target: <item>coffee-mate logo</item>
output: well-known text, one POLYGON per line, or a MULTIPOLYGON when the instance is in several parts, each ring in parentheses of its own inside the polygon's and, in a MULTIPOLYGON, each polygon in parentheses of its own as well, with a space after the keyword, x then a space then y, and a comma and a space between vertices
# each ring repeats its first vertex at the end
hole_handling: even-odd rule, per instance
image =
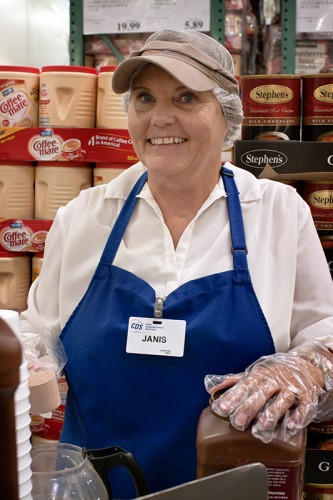
POLYGON ((321 191, 316 191, 310 194, 308 198, 308 200, 309 204, 310 204, 316 208, 326 209, 332 209, 333 207, 333 191, 329 190, 323 190, 321 191))
POLYGON ((13 119, 20 120, 26 111, 29 104, 29 101, 26 95, 23 91, 16 91, 10 93, 3 98, 0 102, 0 114, 9 119, 13 119))
POLYGON ((268 85, 262 85, 254 88, 250 93, 250 98, 254 101, 261 104, 280 104, 285 103, 293 99, 293 91, 289 87, 282 85, 270 84, 268 85))
POLYGON ((55 135, 50 136, 35 136, 31 138, 28 148, 30 153, 38 160, 46 160, 48 161, 55 160, 58 155, 61 155, 62 143, 62 139, 55 135))
POLYGON ((314 97, 318 100, 322 102, 329 103, 333 103, 333 84, 329 84, 318 87, 314 92, 314 97))
POLYGON ((3 230, 0 237, 1 244, 8 250, 13 251, 23 251, 30 246, 31 240, 31 232, 28 228, 21 226, 23 227, 8 227, 3 230))

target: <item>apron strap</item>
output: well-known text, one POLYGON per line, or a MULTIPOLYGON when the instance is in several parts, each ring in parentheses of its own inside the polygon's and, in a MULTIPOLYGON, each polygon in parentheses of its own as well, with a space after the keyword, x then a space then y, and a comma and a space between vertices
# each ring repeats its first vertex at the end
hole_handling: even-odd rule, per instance
MULTIPOLYGON (((222 177, 227 195, 227 202, 229 215, 232 244, 231 250, 233 255, 234 269, 247 269, 247 249, 245 241, 245 235, 241 208, 239 199, 239 195, 232 170, 222 166, 221 171, 222 177)), ((135 207, 137 201, 137 197, 147 180, 148 174, 146 170, 141 176, 136 183, 125 202, 123 207, 116 221, 112 230, 112 236, 109 237, 101 257, 101 262, 109 263, 113 261, 135 207)))
POLYGON ((234 175, 233 171, 223 166, 222 165, 221 170, 222 177, 227 195, 227 203, 229 215, 232 246, 231 250, 233 255, 234 269, 248 269, 247 258, 247 251, 241 207, 239 197, 239 193, 234 179, 234 175))
POLYGON ((107 263, 113 262, 126 229, 135 207, 137 200, 136 196, 140 193, 142 188, 146 182, 148 175, 146 170, 137 181, 129 195, 126 200, 116 221, 112 230, 112 236, 108 238, 108 240, 106 244, 100 260, 107 263))

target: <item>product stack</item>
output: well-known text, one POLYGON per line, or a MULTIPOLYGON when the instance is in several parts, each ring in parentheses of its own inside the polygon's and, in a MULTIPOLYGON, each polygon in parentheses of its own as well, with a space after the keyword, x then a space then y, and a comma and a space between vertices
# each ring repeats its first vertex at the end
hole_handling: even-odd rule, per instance
POLYGON ((81 190, 107 182, 118 175, 137 160, 128 135, 126 114, 123 110, 121 97, 112 92, 111 83, 114 66, 104 66, 98 74, 96 69, 78 66, 47 66, 40 69, 31 67, 13 66, 0 66, 0 151, 1 155, 0 170, 1 191, 0 196, 0 308, 22 311, 26 308, 26 300, 30 285, 39 274, 42 264, 46 236, 58 209, 77 196, 81 190))
MULTIPOLYGON (((259 178, 268 178, 293 185, 308 204, 333 278, 333 177, 332 170, 333 160, 331 144, 333 140, 333 72, 303 75, 249 75, 241 77, 244 118, 242 129, 242 140, 237 141, 235 149, 235 164, 250 171, 259 178)), ((308 427, 304 469, 303 499, 309 500, 330 497, 333 491, 330 470, 332 450, 332 421, 317 424, 313 423, 308 427)))

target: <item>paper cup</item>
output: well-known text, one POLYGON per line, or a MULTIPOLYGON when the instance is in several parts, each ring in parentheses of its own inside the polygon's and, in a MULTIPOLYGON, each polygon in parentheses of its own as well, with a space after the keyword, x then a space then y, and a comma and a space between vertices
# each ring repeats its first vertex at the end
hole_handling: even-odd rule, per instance
POLYGON ((16 442, 18 443, 22 442, 27 439, 30 439, 31 435, 31 432, 29 424, 28 425, 24 424, 22 428, 16 428, 16 442))
POLYGON ((19 314, 18 312, 14 310, 4 309, 0 309, 0 317, 4 320, 17 336, 21 341, 21 334, 19 318, 19 314))
POLYGON ((29 398, 23 398, 23 399, 15 401, 15 413, 17 414, 21 414, 25 412, 30 410, 30 405, 29 398))
POLYGON ((31 460, 30 451, 22 456, 17 458, 17 469, 20 477, 22 475, 19 473, 23 471, 23 476, 22 480, 24 480, 26 472, 25 472, 27 468, 29 468, 31 464, 31 460))
POLYGON ((31 418, 29 412, 29 410, 27 410, 20 414, 16 414, 15 417, 16 425, 16 429, 21 429, 27 426, 29 427, 29 431, 30 429, 30 424, 31 418))
POLYGON ((20 489, 20 500, 33 500, 33 498, 31 494, 32 486, 30 488, 30 482, 29 480, 26 484, 28 485, 29 491, 27 494, 23 493, 20 485, 19 491, 20 489))
POLYGON ((20 381, 22 382, 26 380, 28 380, 29 376, 28 363, 26 359, 24 358, 20 366, 20 381))
POLYGON ((32 472, 30 464, 18 471, 18 479, 19 477, 18 484, 20 485, 24 483, 30 479, 32 475, 32 472))
MULTIPOLYGON (((17 402, 21 402, 27 400, 29 401, 30 390, 29 388, 28 379, 20 384, 18 388, 15 392, 14 400, 16 405, 17 402)), ((15 410, 16 410, 16 406, 15 405, 15 410)), ((17 411, 15 411, 16 414, 17 411)))
MULTIPOLYGON (((29 399, 30 393, 28 381, 29 375, 28 366, 22 348, 22 361, 20 367, 20 382, 15 392, 14 397, 16 435, 17 460, 19 495, 19 500, 33 500, 31 495, 32 487, 31 477, 32 473, 31 468, 31 458, 30 454, 31 446, 30 440, 31 436, 30 423, 30 416, 29 411, 30 407, 30 403, 29 399)), ((0 316, 8 325, 16 335, 20 341, 22 341, 19 318, 19 312, 12 310, 0 309, 0 316)))
POLYGON ((17 443, 17 456, 18 458, 30 453, 31 447, 32 446, 29 438, 19 443, 17 443))
POLYGON ((20 500, 32 500, 32 498, 33 498, 31 493, 32 491, 32 481, 30 476, 26 481, 24 481, 18 485, 19 487, 19 496, 20 500))

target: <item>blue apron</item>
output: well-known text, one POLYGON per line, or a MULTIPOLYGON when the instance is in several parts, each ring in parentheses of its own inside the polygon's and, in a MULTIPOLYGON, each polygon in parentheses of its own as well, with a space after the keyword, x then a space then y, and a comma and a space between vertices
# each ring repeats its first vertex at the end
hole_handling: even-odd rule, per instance
MULTIPOLYGON (((234 269, 196 279, 186 283, 168 295, 164 301, 163 318, 186 320, 186 330, 184 356, 180 358, 126 353, 128 321, 130 316, 153 317, 156 298, 154 289, 141 278, 112 264, 135 207, 138 195, 147 179, 146 171, 139 179, 128 197, 109 237, 94 275, 85 294, 67 322, 61 334, 61 339, 68 357, 65 373, 69 387, 61 441, 89 448, 100 448, 117 445, 131 452, 144 470, 151 493, 196 479, 196 429, 200 413, 208 405, 209 397, 204 386, 205 374, 239 373, 261 356, 276 352, 270 330, 253 289, 247 263, 245 238, 239 197, 232 171, 222 167, 221 171, 226 190, 231 232, 234 269)), ((135 498, 135 492, 126 474, 119 473, 119 478, 113 477, 112 488, 115 498, 135 498)))

